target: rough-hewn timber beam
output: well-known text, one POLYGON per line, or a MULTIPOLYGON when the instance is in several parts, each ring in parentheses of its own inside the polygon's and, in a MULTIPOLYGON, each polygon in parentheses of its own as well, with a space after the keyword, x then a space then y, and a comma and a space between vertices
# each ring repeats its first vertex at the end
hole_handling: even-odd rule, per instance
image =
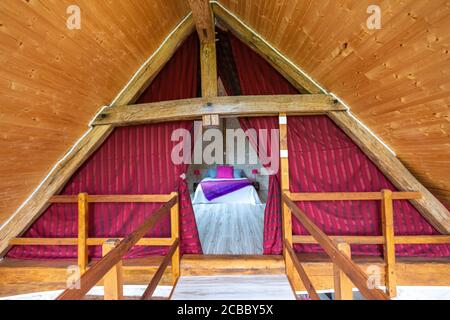
POLYGON ((329 112, 329 117, 350 137, 390 180, 400 191, 417 191, 421 193, 422 197, 418 199, 409 200, 423 216, 438 230, 444 234, 450 234, 450 216, 449 212, 409 171, 401 162, 398 158, 391 153, 357 121, 347 112, 329 112))
POLYGON ((209 2, 209 0, 188 0, 193 16, 198 34, 201 42, 204 43, 211 43, 215 42, 215 27, 213 15, 209 2))
MULTIPOLYGON (((83 138, 58 165, 40 187, 32 196, 0 229, 0 256, 4 255, 8 249, 9 240, 20 236, 47 208, 49 199, 60 191, 75 172, 103 142, 113 130, 113 126, 108 126, 97 127, 88 132, 83 138)), ((148 86, 157 74, 172 56, 180 45, 194 29, 194 23, 191 15, 188 15, 173 31, 162 47, 141 67, 139 71, 132 79, 114 102, 114 106, 133 103, 148 86)))
POLYGON ((289 95, 267 96, 250 96, 199 98, 135 105, 111 107, 107 109, 94 121, 94 125, 107 125, 122 126, 169 121, 201 119, 203 115, 218 114, 222 117, 241 116, 261 116, 278 115, 281 111, 290 115, 320 114, 324 114, 329 111, 342 111, 346 109, 334 100, 331 96, 319 94, 317 95, 289 95))
POLYGON ((217 62, 216 45, 214 41, 210 43, 202 43, 200 47, 201 78, 202 97, 213 97, 217 96, 218 92, 218 85, 217 62))
POLYGON ((322 93, 321 89, 296 68, 284 57, 270 46, 257 34, 239 20, 220 4, 214 1, 211 5, 215 16, 219 19, 240 39, 264 58, 281 74, 295 87, 302 93, 322 93))
POLYGON ((201 77, 202 97, 212 97, 217 96, 218 91, 217 78, 217 66, 216 49, 215 24, 212 10, 208 0, 189 0, 189 4, 192 12, 200 42, 200 53, 201 77))

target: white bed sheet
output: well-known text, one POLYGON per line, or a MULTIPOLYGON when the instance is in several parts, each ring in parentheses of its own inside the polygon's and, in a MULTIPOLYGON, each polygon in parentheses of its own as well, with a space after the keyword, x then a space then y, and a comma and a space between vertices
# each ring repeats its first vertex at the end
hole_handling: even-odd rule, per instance
MULTIPOLYGON (((253 186, 248 186, 238 190, 217 198, 210 201, 206 198, 202 189, 201 184, 199 184, 195 193, 192 203, 195 204, 223 203, 236 203, 255 204, 260 204, 262 203, 256 190, 253 186)), ((245 180, 245 178, 239 179, 222 179, 206 178, 201 181, 233 180, 245 180)))

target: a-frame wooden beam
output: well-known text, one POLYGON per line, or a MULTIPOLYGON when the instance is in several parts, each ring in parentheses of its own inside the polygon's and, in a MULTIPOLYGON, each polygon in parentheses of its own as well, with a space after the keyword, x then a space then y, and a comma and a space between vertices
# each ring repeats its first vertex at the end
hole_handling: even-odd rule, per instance
POLYGON ((198 98, 143 104, 111 107, 103 111, 93 123, 95 125, 106 125, 123 126, 170 121, 202 119, 203 116, 210 114, 220 115, 222 117, 237 117, 241 116, 245 117, 258 116, 277 116, 281 111, 290 115, 300 115, 325 114, 330 111, 343 112, 347 110, 331 96, 322 94, 312 95, 306 94, 304 95, 251 96, 234 96, 202 98, 198 98))
POLYGON ((379 141, 371 134, 353 117, 347 112, 329 112, 328 115, 363 151, 400 191, 419 191, 422 196, 420 199, 409 200, 421 214, 440 232, 444 234, 450 234, 450 216, 449 212, 444 205, 421 184, 401 162, 398 158, 394 155, 379 141))
MULTIPOLYGON (((19 210, 0 228, 0 256, 4 255, 8 249, 9 245, 9 241, 13 238, 18 237, 29 228, 34 221, 48 208, 50 197, 60 192, 70 178, 76 171, 105 140, 113 130, 113 126, 108 125, 104 126, 95 127, 85 135, 77 145, 71 149, 65 158, 57 166, 51 173, 39 188, 19 210)), ((191 15, 188 15, 174 30, 161 49, 154 53, 153 57, 146 62, 132 79, 114 102, 114 106, 133 103, 148 86, 156 75, 169 60, 176 51, 180 44, 191 34, 194 29, 194 22, 191 15)))
POLYGON ((215 42, 215 31, 214 20, 211 8, 208 0, 188 0, 192 12, 200 42, 205 43, 210 43, 215 42))
POLYGON ((215 17, 225 24, 229 29, 234 34, 242 41, 264 58, 298 90, 302 93, 312 93, 314 94, 323 93, 322 90, 300 71, 296 68, 283 56, 269 45, 257 34, 238 19, 220 4, 216 2, 212 2, 211 4, 215 17))
MULTIPOLYGON (((450 216, 449 212, 406 168, 397 157, 393 155, 366 129, 362 126, 347 112, 332 112, 328 115, 347 133, 394 184, 399 190, 404 191, 413 190, 422 192, 422 199, 410 201, 433 226, 443 234, 450 234, 450 216)), ((219 19, 239 38, 245 43, 262 56, 294 86, 301 92, 318 93, 322 90, 295 67, 283 56, 275 50, 268 44, 256 33, 238 19, 222 5, 216 1, 211 3, 214 14, 219 19)))
POLYGON ((212 97, 217 96, 218 90, 217 60, 216 47, 215 24, 212 10, 208 0, 189 0, 189 4, 191 8, 197 31, 200 41, 200 53, 201 77, 202 97, 212 97))

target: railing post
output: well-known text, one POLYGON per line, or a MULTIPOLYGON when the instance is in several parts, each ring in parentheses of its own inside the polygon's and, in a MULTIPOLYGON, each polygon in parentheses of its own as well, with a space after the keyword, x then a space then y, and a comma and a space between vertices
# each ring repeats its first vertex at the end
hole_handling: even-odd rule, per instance
MULTIPOLYGON (((335 291, 334 298, 336 300, 353 300, 353 286, 351 281, 339 267, 335 264, 333 264, 334 284, 334 293, 335 291)), ((338 248, 342 253, 351 258, 351 249, 349 244, 338 240, 336 244, 338 248)))
MULTIPOLYGON (((120 261, 108 271, 105 275, 103 279, 104 283, 104 300, 123 300, 123 272, 122 261, 120 261)), ((119 244, 121 240, 115 239, 110 239, 105 242, 102 247, 102 251, 103 257, 105 256, 119 244)))
POLYGON ((396 258, 395 253, 394 224, 393 211, 392 190, 382 190, 382 217, 382 226, 384 241, 384 257, 386 266, 385 273, 386 292, 391 298, 397 295, 396 279, 395 264, 396 258))
MULTIPOLYGON (((177 196, 177 201, 171 208, 171 235, 172 241, 174 241, 179 238, 179 199, 177 194, 176 193, 171 195, 176 196, 177 196)), ((173 285, 175 285, 180 275, 180 249, 178 244, 178 247, 173 255, 172 260, 173 285)))
MULTIPOLYGON (((290 191, 289 180, 289 167, 288 150, 287 113, 280 113, 279 116, 280 161, 281 183, 281 190, 282 194, 290 191)), ((283 243, 283 254, 285 261, 287 275, 296 290, 298 289, 295 279, 294 267, 293 263, 285 244, 285 240, 291 246, 293 247, 292 225, 292 213, 288 206, 282 200, 282 209, 283 243)))
POLYGON ((86 271, 88 264, 88 247, 87 243, 88 235, 88 222, 89 216, 88 193, 80 193, 78 196, 78 266, 80 271, 80 275, 83 275, 86 271))

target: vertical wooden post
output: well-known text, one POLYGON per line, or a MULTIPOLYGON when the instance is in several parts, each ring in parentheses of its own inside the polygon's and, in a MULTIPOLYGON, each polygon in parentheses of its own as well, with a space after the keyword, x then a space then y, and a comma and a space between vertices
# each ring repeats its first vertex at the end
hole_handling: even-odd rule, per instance
POLYGON ((213 97, 217 96, 218 92, 218 83, 217 66, 216 49, 216 45, 214 41, 212 42, 201 43, 200 48, 201 75, 202 97, 213 97))
MULTIPOLYGON (((341 270, 337 265, 333 264, 334 284, 335 295, 334 293, 335 300, 353 300, 353 287, 352 283, 348 277, 341 270)), ((340 251, 346 255, 351 258, 351 249, 349 244, 341 241, 337 241, 337 246, 340 251)))
POLYGON ((80 193, 78 196, 78 266, 80 270, 80 275, 83 275, 86 271, 88 264, 88 247, 87 243, 88 235, 88 222, 89 216, 88 193, 80 193))
MULTIPOLYGON (((281 190, 282 194, 290 191, 289 182, 289 172, 288 151, 287 128, 287 115, 284 113, 280 113, 279 116, 280 144, 280 160, 281 182, 281 190)), ((292 223, 292 214, 288 206, 283 201, 282 208, 283 239, 283 245, 286 240, 293 248, 292 223)), ((289 254, 285 245, 283 251, 286 267, 286 273, 292 284, 296 287, 294 268, 293 262, 289 254)))
POLYGON ((382 190, 382 226, 384 241, 384 256, 386 267, 385 272, 386 292, 391 298, 397 295, 395 264, 396 257, 395 256, 395 249, 393 207, 392 194, 392 190, 382 190))
MULTIPOLYGON (((175 241, 178 237, 179 239, 179 198, 178 198, 176 203, 171 209, 171 235, 172 241, 175 241)), ((175 285, 180 275, 180 250, 179 245, 172 258, 172 264, 173 284, 175 285)), ((175 194, 171 194, 174 196, 177 196, 176 192, 175 194)))
MULTIPOLYGON (((106 274, 103 279, 104 281, 104 300, 123 300, 123 271, 122 260, 112 268, 106 274)), ((105 242, 102 247, 102 253, 104 257, 112 250, 116 247, 120 240, 116 239, 110 239, 105 242)))

